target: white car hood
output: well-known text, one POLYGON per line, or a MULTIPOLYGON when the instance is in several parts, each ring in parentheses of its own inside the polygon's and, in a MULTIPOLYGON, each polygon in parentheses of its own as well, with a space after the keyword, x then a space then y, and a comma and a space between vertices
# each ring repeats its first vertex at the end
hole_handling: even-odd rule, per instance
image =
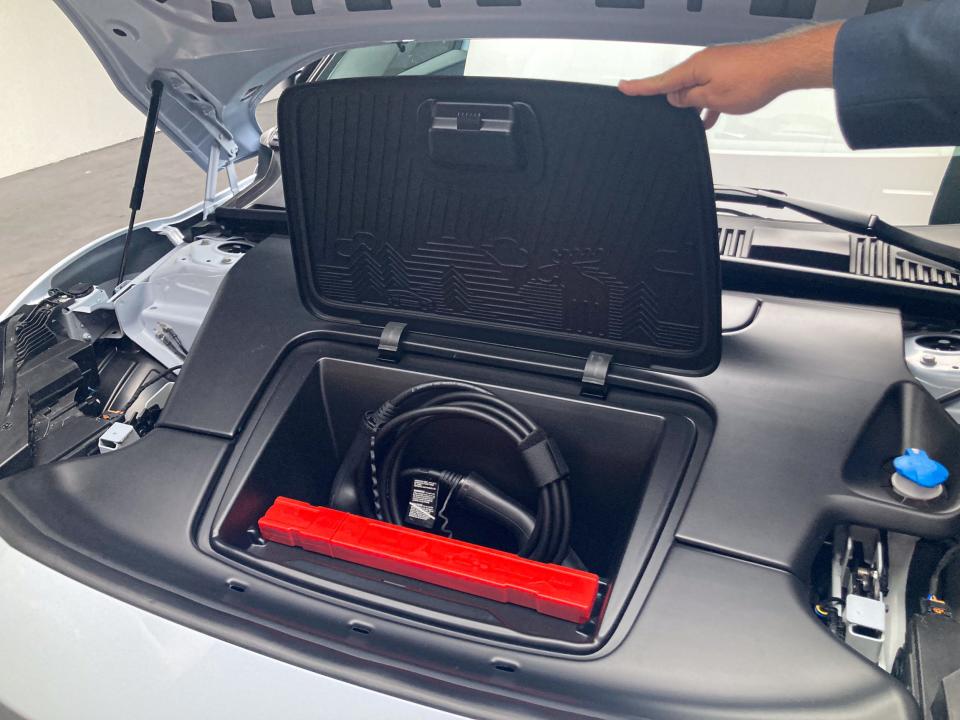
POLYGON ((256 154, 260 133, 254 112, 259 101, 274 85, 316 57, 344 48, 406 39, 437 40, 465 37, 534 37, 650 41, 700 45, 748 39, 776 33, 802 22, 830 20, 866 12, 868 0, 55 0, 92 47, 122 93, 138 108, 147 109, 150 83, 159 78, 166 85, 159 120, 163 131, 201 167, 207 168, 212 146, 219 145, 221 166, 256 154), (753 14, 750 12, 791 13, 803 18, 753 14))

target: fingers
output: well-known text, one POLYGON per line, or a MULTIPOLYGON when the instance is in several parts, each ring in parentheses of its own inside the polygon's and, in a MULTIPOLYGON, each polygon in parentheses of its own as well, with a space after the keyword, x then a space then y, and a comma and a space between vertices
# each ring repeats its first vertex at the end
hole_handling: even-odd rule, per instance
POLYGON ((713 103, 707 86, 700 86, 694 88, 681 90, 667 95, 668 102, 672 105, 679 108, 695 108, 697 112, 702 114, 702 119, 705 129, 709 130, 715 125, 721 115, 721 111, 710 107, 713 103))
POLYGON ((699 108, 708 107, 712 104, 707 86, 696 86, 698 87, 686 88, 673 92, 667 93, 667 99, 670 104, 678 108, 692 107, 699 108))
POLYGON ((696 85, 691 64, 687 61, 659 75, 642 79, 630 80, 621 80, 618 86, 621 92, 631 96, 646 96, 672 93, 696 85))
POLYGON ((707 109, 702 116, 702 120, 705 130, 708 130, 715 126, 721 114, 719 110, 707 109))
POLYGON ((703 77, 704 73, 700 72, 701 78, 698 82, 693 60, 697 57, 693 55, 690 59, 659 75, 635 80, 621 80, 618 86, 621 92, 630 96, 666 95, 667 102, 678 108, 694 108, 700 113, 705 129, 709 130, 717 123, 722 111, 710 108, 718 98, 709 96, 717 94, 709 88, 709 77, 703 77))
POLYGON ((628 80, 620 80, 618 87, 621 92, 629 96, 645 96, 662 94, 666 91, 659 89, 664 85, 663 76, 662 75, 642 79, 628 80))

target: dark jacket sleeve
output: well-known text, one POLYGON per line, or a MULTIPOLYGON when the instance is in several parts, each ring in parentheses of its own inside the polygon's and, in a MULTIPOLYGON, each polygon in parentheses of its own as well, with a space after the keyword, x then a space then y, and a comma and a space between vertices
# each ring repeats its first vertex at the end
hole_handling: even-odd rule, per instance
POLYGON ((924 5, 890 10, 851 19, 844 23, 836 39, 834 77, 840 121, 847 142, 853 148, 865 148, 960 145, 960 0, 932 0, 924 5))

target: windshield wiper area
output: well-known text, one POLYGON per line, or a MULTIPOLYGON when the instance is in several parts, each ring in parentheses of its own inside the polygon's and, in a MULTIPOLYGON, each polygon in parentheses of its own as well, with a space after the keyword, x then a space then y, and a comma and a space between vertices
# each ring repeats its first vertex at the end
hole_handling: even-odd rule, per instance
POLYGON ((826 224, 851 233, 872 237, 904 250, 931 260, 960 268, 960 247, 950 245, 932 240, 900 227, 887 223, 877 216, 821 203, 793 198, 778 191, 751 188, 714 185, 716 201, 734 202, 795 211, 826 224))

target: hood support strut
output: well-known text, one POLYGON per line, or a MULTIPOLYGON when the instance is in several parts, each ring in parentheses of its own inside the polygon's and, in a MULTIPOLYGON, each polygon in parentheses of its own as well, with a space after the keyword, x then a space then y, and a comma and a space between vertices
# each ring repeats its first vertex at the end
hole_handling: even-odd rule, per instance
POLYGON ((131 212, 127 231, 124 242, 118 276, 117 288, 123 283, 137 212, 141 208, 147 173, 158 122, 159 108, 164 86, 160 80, 154 80, 151 84, 151 94, 144 133, 141 146, 137 171, 129 205, 131 212))

